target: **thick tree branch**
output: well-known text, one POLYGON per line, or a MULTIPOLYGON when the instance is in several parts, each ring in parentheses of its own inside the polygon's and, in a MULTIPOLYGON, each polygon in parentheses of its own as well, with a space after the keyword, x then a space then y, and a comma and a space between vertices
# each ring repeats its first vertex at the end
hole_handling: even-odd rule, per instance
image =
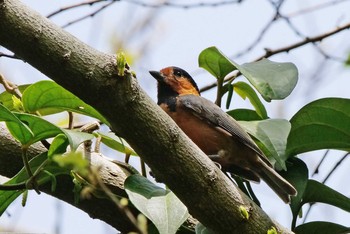
POLYGON ((23 5, 20 1, 12 0, 0 0, 0 43, 30 64, 101 112, 110 122, 114 131, 128 141, 129 143, 151 168, 156 177, 165 182, 185 204, 192 215, 205 225, 219 233, 265 233, 274 225, 280 233, 289 233, 277 223, 272 221, 265 213, 236 188, 233 184, 194 143, 190 141, 187 137, 175 124, 142 90, 135 79, 128 75, 118 78, 116 69, 114 57, 97 51, 81 42, 43 17, 23 5), (250 213, 249 219, 245 220, 238 208, 243 205, 250 213))
MULTIPOLYGON (((116 206, 113 202, 107 199, 103 199, 92 196, 88 199, 81 199, 79 203, 75 203, 74 194, 72 193, 74 185, 70 176, 61 176, 57 178, 57 185, 56 190, 52 193, 50 184, 39 188, 42 191, 66 202, 86 212, 93 218, 97 218, 104 221, 122 232, 128 232, 135 229, 132 224, 116 206)), ((15 141, 6 128, 5 124, 0 123, 0 174, 7 177, 13 177, 23 166, 21 158, 21 147, 19 143, 15 141)), ((93 153, 92 155, 92 165, 97 166, 101 169, 99 170, 101 179, 113 193, 119 196, 126 197, 126 194, 123 185, 124 181, 129 174, 129 173, 110 161, 93 153)), ((29 158, 32 158, 37 155, 46 151, 46 148, 39 143, 37 143, 30 147, 28 151, 29 158)))

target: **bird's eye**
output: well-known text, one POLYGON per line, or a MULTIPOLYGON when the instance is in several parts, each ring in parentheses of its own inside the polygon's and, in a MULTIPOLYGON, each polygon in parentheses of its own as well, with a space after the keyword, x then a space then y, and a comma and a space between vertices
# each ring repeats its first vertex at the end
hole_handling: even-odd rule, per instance
POLYGON ((181 77, 182 76, 181 71, 177 70, 174 70, 173 74, 176 76, 181 77))

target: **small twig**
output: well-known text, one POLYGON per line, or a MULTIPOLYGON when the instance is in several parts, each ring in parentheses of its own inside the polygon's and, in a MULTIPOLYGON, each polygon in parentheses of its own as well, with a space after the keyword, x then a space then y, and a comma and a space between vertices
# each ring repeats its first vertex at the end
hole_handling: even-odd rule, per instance
POLYGON ((58 14, 68 10, 80 7, 86 5, 90 5, 90 6, 96 3, 100 2, 104 2, 106 0, 89 0, 91 1, 87 1, 79 3, 78 3, 64 7, 61 8, 53 12, 48 15, 47 14, 47 18, 50 18, 58 14))
POLYGON ((1 184, 0 186, 0 190, 10 191, 17 190, 25 190, 26 188, 26 182, 20 182, 22 183, 14 184, 1 184))
POLYGON ((104 5, 98 9, 91 13, 87 15, 81 17, 75 20, 71 21, 66 24, 61 27, 64 28, 65 28, 71 25, 81 21, 88 18, 93 17, 100 12, 110 6, 116 2, 117 1, 113 1, 111 2, 110 2, 104 5))
POLYGON ((266 53, 262 56, 256 59, 255 61, 261 60, 261 59, 265 58, 270 57, 273 55, 284 52, 288 52, 293 49, 303 46, 309 43, 319 42, 328 37, 338 33, 346 29, 349 29, 350 27, 350 23, 348 23, 340 27, 338 27, 335 29, 320 35, 313 37, 308 37, 301 41, 297 43, 292 44, 288 46, 283 47, 275 50, 267 49, 266 48, 266 53))
POLYGON ((3 75, 0 74, 0 83, 2 84, 6 91, 14 95, 19 99, 23 98, 22 97, 22 95, 18 88, 18 86, 5 79, 3 75))
POLYGON ((141 172, 142 176, 147 177, 146 166, 146 165, 142 158, 140 158, 141 170, 141 172))
POLYGON ((317 166, 312 174, 312 178, 315 174, 318 174, 319 173, 319 169, 321 165, 327 156, 330 150, 328 149, 327 149, 318 165, 317 166))
POLYGON ((128 0, 127 2, 131 3, 144 7, 154 8, 167 7, 179 8, 186 9, 204 7, 216 7, 234 4, 238 4, 243 2, 243 0, 232 0, 215 2, 211 2, 207 3, 208 2, 202 2, 191 4, 179 4, 172 2, 165 1, 161 3, 153 4, 143 2, 135 0, 128 0))
MULTIPOLYGON (((336 170, 341 164, 349 155, 350 154, 348 151, 334 166, 322 182, 324 185, 326 182, 330 177, 336 170)), ((303 221, 303 223, 305 223, 312 208, 315 203, 310 203, 310 205, 308 209, 305 214, 303 221)), ((322 160, 323 162, 323 159, 322 160)))
POLYGON ((92 173, 94 176, 94 178, 97 183, 101 189, 116 206, 123 214, 124 212, 124 216, 129 219, 129 220, 134 226, 135 230, 137 230, 137 233, 143 233, 143 231, 139 228, 138 223, 136 219, 127 206, 123 206, 120 202, 116 197, 116 196, 102 181, 98 173, 92 173))
POLYGON ((15 55, 16 54, 11 55, 1 52, 0 53, 0 57, 5 57, 15 59, 21 59, 15 55))
POLYGON ((348 0, 336 0, 328 2, 318 4, 301 10, 291 13, 288 14, 289 19, 290 18, 295 17, 300 15, 305 14, 312 12, 316 12, 314 11, 318 10, 331 6, 335 6, 333 5, 339 4, 346 1, 350 1, 348 0))
POLYGON ((73 112, 69 111, 68 112, 69 121, 68 124, 68 129, 71 130, 73 129, 74 123, 74 117, 73 112))
POLYGON ((30 166, 29 163, 27 153, 27 148, 23 147, 22 148, 22 159, 24 166, 25 169, 28 175, 29 179, 26 183, 27 186, 30 185, 30 189, 32 189, 33 188, 39 195, 40 193, 40 191, 38 189, 38 185, 36 181, 30 166))
MULTIPOLYGON (((342 31, 350 28, 350 23, 347 23, 341 27, 337 27, 337 28, 325 33, 319 35, 314 37, 307 37, 299 42, 287 46, 272 50, 273 49, 265 49, 265 54, 255 59, 254 61, 258 61, 264 58, 267 58, 277 54, 285 52, 289 52, 289 51, 303 46, 309 43, 314 43, 319 42, 326 38, 338 33, 342 31)), ((216 82, 209 85, 205 86, 200 89, 200 92, 204 92, 213 88, 217 86, 216 82)), ((223 83, 227 82, 226 78, 223 83)))
POLYGON ((350 153, 348 151, 334 166, 332 169, 325 178, 322 182, 324 185, 326 182, 335 171, 347 157, 350 153))

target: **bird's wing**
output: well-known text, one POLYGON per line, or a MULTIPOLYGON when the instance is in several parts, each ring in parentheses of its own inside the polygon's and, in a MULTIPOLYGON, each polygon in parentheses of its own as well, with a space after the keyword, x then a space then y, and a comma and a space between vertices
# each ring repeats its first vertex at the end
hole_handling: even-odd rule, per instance
POLYGON ((235 120, 214 103, 202 97, 194 95, 184 95, 178 97, 179 104, 191 110, 191 111, 195 116, 212 124, 223 129, 229 133, 236 139, 257 153, 264 161, 268 161, 265 155, 264 155, 244 129, 240 126, 236 120, 235 120))

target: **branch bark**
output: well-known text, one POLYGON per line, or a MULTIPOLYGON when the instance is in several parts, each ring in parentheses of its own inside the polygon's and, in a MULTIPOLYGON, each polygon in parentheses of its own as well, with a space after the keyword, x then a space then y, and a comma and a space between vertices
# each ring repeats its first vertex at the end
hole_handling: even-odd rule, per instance
MULTIPOLYGON (((55 192, 51 191, 51 185, 44 186, 39 188, 42 191, 74 206, 86 212, 90 217, 99 219, 104 221, 119 230, 125 233, 135 229, 133 224, 125 216, 122 211, 118 210, 114 203, 107 199, 103 199, 92 196, 88 199, 82 199, 76 204, 73 192, 74 186, 71 176, 61 176, 57 178, 57 186, 55 192)), ((15 141, 3 123, 0 123, 0 174, 7 177, 13 177, 23 166, 21 155, 21 147, 19 143, 15 141)), ((127 197, 123 187, 123 183, 129 173, 108 160, 95 154, 92 154, 91 161, 92 165, 100 167, 100 175, 101 179, 108 187, 115 194, 122 197, 127 197)), ((39 154, 48 150, 39 143, 36 143, 29 148, 28 155, 30 159, 39 154)))
MULTIPOLYGON (((0 44, 12 51, 18 56, 101 112, 109 121, 114 131, 128 142, 150 167, 157 178, 166 183, 169 187, 184 203, 188 208, 190 213, 206 226, 219 233, 265 233, 273 226, 281 233, 291 233, 272 220, 240 191, 234 185, 213 163, 176 125, 149 97, 139 86, 136 79, 129 75, 118 78, 114 56, 101 53, 83 43, 48 20, 16 0, 0 0, 0 44), (240 211, 239 206, 245 207, 250 213, 249 220, 244 219, 240 211)), ((117 217, 114 222, 119 222, 117 217)))

